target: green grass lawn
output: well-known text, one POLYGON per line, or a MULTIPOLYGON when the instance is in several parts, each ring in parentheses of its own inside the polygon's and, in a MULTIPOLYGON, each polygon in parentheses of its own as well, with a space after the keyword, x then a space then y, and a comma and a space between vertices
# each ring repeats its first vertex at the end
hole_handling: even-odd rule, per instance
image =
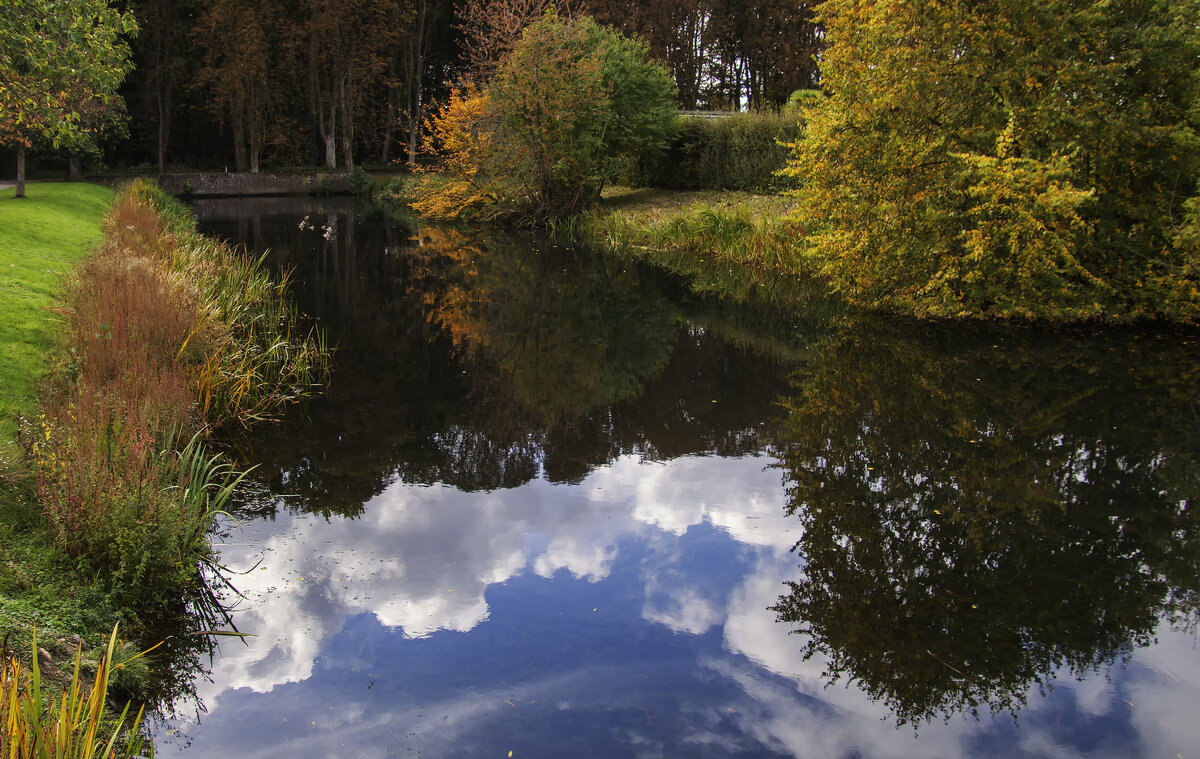
POLYGON ((0 473, 6 469, 14 453, 17 414, 31 415, 35 408, 33 389, 35 380, 45 371, 57 317, 49 309, 62 277, 101 237, 100 222, 112 201, 113 189, 84 183, 37 183, 28 185, 26 198, 16 199, 14 189, 0 190, 0 460, 0 473))

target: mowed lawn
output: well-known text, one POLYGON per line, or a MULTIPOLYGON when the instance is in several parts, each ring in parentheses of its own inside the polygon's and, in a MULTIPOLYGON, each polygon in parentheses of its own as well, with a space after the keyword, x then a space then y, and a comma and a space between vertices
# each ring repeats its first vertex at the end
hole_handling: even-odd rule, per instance
POLYGON ((30 415, 35 411, 34 383, 45 371, 58 317, 50 309, 64 275, 101 237, 100 222, 112 202, 113 189, 85 183, 39 183, 27 185, 26 198, 17 199, 13 188, 0 190, 0 460, 0 472, 11 458, 18 414, 30 415))

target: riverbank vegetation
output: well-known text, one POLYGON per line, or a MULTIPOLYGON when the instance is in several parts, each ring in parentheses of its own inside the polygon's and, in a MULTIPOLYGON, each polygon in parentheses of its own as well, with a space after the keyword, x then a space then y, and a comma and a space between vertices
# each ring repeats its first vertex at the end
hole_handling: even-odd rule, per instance
POLYGON ((305 329, 287 298, 287 281, 272 277, 261 261, 196 233, 190 211, 148 182, 136 182, 120 190, 102 224, 103 239, 86 258, 75 243, 64 243, 54 215, 74 208, 95 233, 101 209, 89 201, 112 193, 74 184, 45 193, 62 202, 18 207, 29 223, 10 230, 16 250, 65 249, 64 259, 81 259, 72 271, 42 274, 52 255, 13 275, 13 288, 44 287, 40 300, 6 303, 19 318, 38 323, 46 342, 24 356, 23 388, 6 402, 24 416, 17 436, 23 454, 7 460, 0 482, 0 616, 17 644, 30 639, 35 619, 48 647, 64 654, 64 639, 72 634, 94 643, 98 632, 125 618, 127 635, 143 635, 154 620, 185 611, 188 603, 208 597, 200 572, 211 559, 208 529, 241 478, 212 448, 211 439, 276 415, 287 405, 320 391, 328 371, 329 351, 318 332, 305 329), (51 290, 59 301, 51 315, 44 310, 51 290))
POLYGON ((109 759, 114 756, 132 759, 142 756, 151 747, 140 731, 144 710, 140 707, 130 721, 130 704, 114 719, 110 713, 108 699, 113 672, 120 671, 143 654, 121 661, 117 660, 117 629, 114 625, 107 647, 96 665, 94 679, 90 686, 83 680, 83 652, 76 648, 73 675, 60 696, 49 691, 51 684, 44 677, 35 638, 28 668, 17 658, 4 653, 4 661, 0 663, 0 753, 11 759, 30 759, 45 757, 68 759, 109 759))
POLYGON ((180 598, 180 590, 199 584, 199 565, 208 558, 207 527, 229 497, 238 478, 207 449, 207 431, 241 428, 275 414, 285 405, 312 394, 322 385, 329 355, 316 332, 304 332, 286 296, 286 282, 273 279, 262 264, 195 232, 188 211, 149 183, 135 182, 120 191, 104 224, 104 241, 67 280, 64 302, 64 342, 49 378, 41 388, 39 418, 25 430, 40 499, 55 545, 97 576, 105 591, 127 608, 153 608, 180 598))
POLYGON ((79 579, 67 557, 55 551, 34 493, 34 480, 28 462, 17 441, 18 419, 37 419, 37 386, 48 370, 50 354, 55 344, 57 317, 48 308, 61 293, 62 279, 102 236, 100 221, 113 198, 112 189, 92 185, 38 184, 24 199, 15 200, 9 190, 0 200, 4 223, 0 225, 0 293, 0 485, 0 619, 8 631, 15 631, 10 650, 28 650, 30 625, 37 620, 43 631, 43 646, 55 650, 54 637, 101 632, 112 627, 116 607, 103 601, 89 579, 79 579))
POLYGON ((704 268, 735 268, 752 280, 769 280, 780 276, 800 278, 808 274, 793 255, 795 232, 786 218, 795 202, 783 197, 720 192, 673 192, 622 187, 611 189, 593 212, 579 222, 551 225, 558 233, 590 243, 650 257, 677 270, 693 267, 697 272, 704 268))

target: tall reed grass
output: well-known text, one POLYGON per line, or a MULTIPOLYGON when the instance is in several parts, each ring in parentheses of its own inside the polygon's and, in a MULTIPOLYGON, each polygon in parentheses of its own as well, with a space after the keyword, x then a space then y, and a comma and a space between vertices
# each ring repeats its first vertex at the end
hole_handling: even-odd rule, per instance
POLYGON ((196 233, 188 210, 148 182, 138 181, 120 191, 104 224, 105 239, 67 281, 61 313, 66 326, 61 356, 40 394, 41 416, 25 430, 37 480, 38 495, 57 546, 98 577, 122 604, 140 610, 179 601, 180 589, 199 586, 199 566, 210 559, 207 529, 240 479, 204 442, 209 429, 239 429, 277 414, 286 405, 317 392, 328 372, 329 350, 317 331, 305 331, 288 299, 286 278, 273 279, 261 261, 196 233))
POLYGON ((195 306, 191 331, 178 346, 178 357, 186 362, 204 420, 214 427, 244 427, 275 416, 286 406, 319 392, 328 377, 330 350, 319 330, 305 330, 288 295, 288 276, 273 277, 262 260, 197 233, 189 211, 180 203, 147 181, 137 181, 119 193, 105 225, 105 248, 152 259, 179 293, 179 302, 195 306))
POLYGON ((32 654, 28 668, 16 657, 10 657, 6 650, 0 663, 0 755, 8 759, 105 759, 153 756, 153 748, 141 733, 142 709, 129 721, 130 705, 113 721, 107 711, 110 679, 114 670, 126 666, 128 662, 114 662, 118 629, 114 627, 105 653, 99 662, 93 682, 88 687, 81 674, 81 651, 77 650, 72 680, 60 695, 51 695, 43 681, 35 635, 32 654))

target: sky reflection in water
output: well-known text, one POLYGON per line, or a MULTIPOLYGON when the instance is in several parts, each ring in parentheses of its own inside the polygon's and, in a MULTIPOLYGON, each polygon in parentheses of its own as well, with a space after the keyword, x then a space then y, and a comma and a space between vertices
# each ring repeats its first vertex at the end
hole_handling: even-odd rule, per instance
MULTIPOLYGON (((901 343, 889 331, 783 342, 673 294, 669 283, 590 264, 532 265, 519 254, 490 263, 403 264, 383 278, 370 245, 395 251, 403 242, 369 243, 370 228, 358 227, 355 249, 306 250, 292 230, 301 213, 289 208, 240 225, 272 239, 278 255, 300 269, 303 306, 342 331, 343 365, 327 408, 315 407, 305 440, 292 428, 264 446, 264 473, 277 494, 269 516, 230 527, 221 555, 245 597, 234 617, 248 641, 224 640, 199 695, 208 713, 162 726, 163 738, 194 756, 524 756, 1069 757, 1193 756, 1200 743, 1200 659, 1194 635, 1160 624, 1149 648, 1121 642, 1139 635, 1136 621, 1117 623, 1115 649, 1133 652, 1077 680, 1064 669, 1044 696, 1035 684, 1018 716, 952 713, 914 728, 897 726, 891 709, 846 680, 828 684, 829 650, 852 650, 853 639, 825 640, 806 661, 805 641, 770 610, 805 571, 792 546, 861 538, 850 504, 876 498, 878 477, 906 483, 916 492, 869 506, 898 524, 919 504, 918 525, 948 508, 935 499, 950 489, 969 502, 970 472, 984 470, 988 489, 1005 476, 1043 481, 1069 468, 1085 481, 1113 480, 1111 496, 1061 483, 1060 489, 1137 539, 1111 542, 1138 563, 1144 545, 1178 542, 1192 556, 1191 525, 1172 506, 1188 498, 1195 480, 1190 442, 1177 444, 1176 411, 1143 435, 1116 437, 1102 431, 1146 416, 1127 386, 1108 387, 1130 407, 1110 419, 1112 402, 1070 371, 1094 363, 1082 353, 1062 359, 1063 391, 1034 382, 1050 360, 1038 345, 970 354, 955 335, 901 343), (408 358, 429 340, 429 328, 361 327, 359 310, 396 315, 415 300, 447 339, 419 382, 408 358), (612 346, 643 346, 643 357, 612 363, 622 375, 588 378, 579 361, 538 352, 599 331, 602 339, 574 352, 598 362, 612 346), (788 515, 789 498, 810 500, 825 486, 840 488, 827 522, 839 528, 832 537, 801 535, 806 520, 788 515), (543 375, 503 363, 515 354, 580 377, 587 391, 559 402, 543 375), (506 315, 543 319, 533 354, 525 330, 497 327, 506 315), (981 401, 969 393, 982 374, 1013 375, 981 401), (1005 465, 1009 443, 1041 451, 1019 467, 1005 465), (626 313, 636 299, 640 318, 614 327, 608 304, 626 313), (944 458, 955 485, 944 489, 931 468, 944 458), (581 318, 567 313, 562 304, 583 300, 595 307, 581 318), (478 449, 489 453, 489 466, 455 463, 478 449), (1063 444, 1095 464, 1061 463, 1063 444), (972 424, 989 433, 989 447, 972 463, 979 441, 972 424), (460 450, 443 442, 447 429, 473 444, 460 450), (809 455, 832 440, 847 454, 809 455), (505 297, 462 308, 482 291, 505 297), (777 398, 790 405, 789 422, 780 426, 777 398), (1146 511, 1150 527, 1122 516, 1146 511)), ((1030 533, 1065 562, 1079 560, 1082 581, 1097 575, 1080 540, 1043 514, 1044 531, 1030 533)), ((953 561, 999 562, 987 535, 964 548, 959 533, 931 528, 927 539, 953 561)), ((1048 603, 1013 569, 1022 602, 1048 603)), ((1151 368, 1130 387, 1154 386, 1152 351, 1138 361, 1151 368)), ((1164 591, 1152 585, 1134 611, 1155 607, 1164 591)), ((882 615, 922 615, 924 606, 908 601, 882 615)), ((901 580, 937 572, 918 558, 901 580)), ((1118 603, 1098 616, 1129 617, 1118 603)), ((955 675, 930 687, 954 689, 955 675)), ((835 597, 832 610, 855 612, 835 597)), ((981 579, 1005 585, 1004 573, 981 579)), ((1040 341, 1059 352, 1062 339, 1040 341)))
POLYGON ((240 628, 257 636, 246 645, 224 641, 209 682, 199 687, 210 714, 180 730, 195 742, 188 754, 207 756, 376 756, 413 751, 440 756, 675 756, 1068 756, 1184 756, 1200 739, 1191 711, 1200 674, 1192 636, 1162 630, 1159 645, 1138 652, 1131 668, 1057 683, 1047 700, 1034 697, 1015 728, 1011 717, 958 718, 912 730, 895 727, 886 710, 852 687, 825 686, 823 661, 802 659, 799 643, 766 611, 795 572, 795 521, 783 516, 783 494, 769 459, 686 457, 661 465, 626 456, 571 487, 535 481, 514 489, 469 495, 451 488, 393 484, 367 504, 362 518, 350 520, 281 513, 276 521, 248 525, 221 554, 235 568, 264 563, 238 583, 248 600, 236 617, 240 628))

